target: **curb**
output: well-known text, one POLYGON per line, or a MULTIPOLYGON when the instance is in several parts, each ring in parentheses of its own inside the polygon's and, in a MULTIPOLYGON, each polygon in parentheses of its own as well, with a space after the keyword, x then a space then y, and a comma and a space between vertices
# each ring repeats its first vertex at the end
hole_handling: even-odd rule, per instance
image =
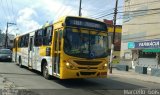
POLYGON ((113 70, 113 74, 109 74, 109 76, 115 76, 128 78, 140 80, 148 82, 156 83, 160 83, 160 78, 155 76, 141 74, 135 73, 131 71, 126 72, 124 71, 113 70))

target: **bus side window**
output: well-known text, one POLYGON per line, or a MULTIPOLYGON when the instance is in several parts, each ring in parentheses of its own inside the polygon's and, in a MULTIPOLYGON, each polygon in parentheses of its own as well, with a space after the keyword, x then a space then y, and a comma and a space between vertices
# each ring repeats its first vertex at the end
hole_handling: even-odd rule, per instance
POLYGON ((43 43, 43 31, 45 30, 42 29, 37 31, 36 32, 34 41, 35 45, 36 46, 41 46, 43 43))
POLYGON ((20 41, 21 47, 24 47, 24 39, 25 41, 24 36, 21 37, 21 43, 20 41))
POLYGON ((37 43, 36 39, 37 41, 37 35, 38 37, 37 31, 35 32, 34 41, 34 46, 37 46, 38 41, 37 43))
POLYGON ((51 44, 53 31, 52 28, 53 30, 52 26, 48 28, 47 29, 48 32, 47 33, 49 40, 49 44, 51 44))
POLYGON ((43 45, 50 45, 52 40, 52 26, 48 27, 44 30, 43 41, 43 45))
POLYGON ((25 38, 25 47, 28 47, 29 39, 29 34, 27 34, 25 38))

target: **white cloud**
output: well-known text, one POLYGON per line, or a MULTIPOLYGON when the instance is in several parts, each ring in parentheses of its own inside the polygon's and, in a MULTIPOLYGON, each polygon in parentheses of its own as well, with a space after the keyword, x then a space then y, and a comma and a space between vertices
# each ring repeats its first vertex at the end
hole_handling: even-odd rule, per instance
MULTIPOLYGON (((66 15, 71 15, 78 16, 79 0, 14 0, 13 3, 13 9, 15 14, 12 15, 6 14, 0 11, 1 15, 0 13, 1 22, 3 23, 0 23, 0 28, 4 29, 6 26, 6 22, 15 22, 14 17, 15 19, 19 29, 19 31, 23 31, 23 32, 35 29, 36 28, 37 28, 47 21, 49 21, 49 22, 54 20, 55 21, 59 18, 66 15)), ((100 12, 105 11, 104 14, 106 13, 107 14, 111 12, 112 11, 107 11, 107 10, 112 8, 113 7, 115 2, 111 2, 114 0, 83 0, 82 3, 82 16, 92 17, 90 16, 92 15, 96 15, 100 12)), ((106 19, 112 19, 112 16, 106 16, 108 17, 103 17, 106 19)), ((124 1, 125 0, 120 0, 119 4, 121 4, 118 6, 122 6, 122 1, 124 1)), ((122 20, 116 21, 121 24, 122 20)), ((4 9, 7 9, 6 5, 5 7, 4 5, 4 9)), ((121 10, 122 12, 122 7, 119 11, 121 10)), ((102 20, 101 18, 100 20, 102 20)))
MULTIPOLYGON (((21 6, 20 10, 18 10, 18 14, 17 23, 20 31, 27 31, 36 29, 40 27, 42 23, 45 23, 45 21, 49 21, 49 22, 53 20, 55 21, 59 18, 63 16, 69 15, 78 16, 79 1, 71 0, 43 0, 27 1, 23 2, 18 0, 16 0, 18 4, 18 2, 20 2, 22 3, 22 7, 21 5, 18 6, 21 6), (29 5, 26 7, 24 7, 24 5, 29 5), (25 2, 29 4, 24 4, 25 2)), ((98 12, 100 7, 102 8, 102 6, 100 6, 93 4, 88 5, 87 2, 88 1, 84 2, 83 1, 82 8, 82 16, 85 16, 90 17, 89 15, 94 13, 94 14, 98 12), (88 11, 91 10, 93 11, 88 11)), ((121 24, 121 20, 119 20, 118 23, 121 24)), ((101 2, 104 1, 106 0, 102 0, 101 2)), ((90 1, 89 3, 91 3, 90 1)), ((93 1, 92 3, 94 3, 93 1)), ((107 16, 106 18, 108 18, 107 16)), ((100 20, 102 20, 101 18, 100 20)))
POLYGON ((117 24, 118 25, 122 25, 123 21, 122 23, 122 19, 117 19, 116 25, 117 24))
POLYGON ((31 31, 40 27, 39 23, 32 18, 37 16, 37 13, 33 10, 35 9, 29 8, 23 8, 25 9, 21 9, 18 13, 17 24, 19 26, 20 30, 24 32, 29 31, 31 31))
POLYGON ((44 6, 42 7, 46 10, 46 14, 49 16, 51 17, 49 18, 54 18, 55 20, 63 16, 70 15, 78 15, 78 5, 76 9, 74 6, 71 6, 64 3, 66 1, 63 2, 59 0, 41 0, 43 1, 39 4, 40 5, 36 7, 40 7, 44 6))
MULTIPOLYGON (((36 3, 34 3, 27 7, 23 8, 20 10, 18 12, 17 24, 19 28, 20 31, 24 32, 34 30, 40 27, 41 26, 43 26, 38 23, 39 22, 44 23, 46 22, 41 22, 43 18, 43 21, 50 21, 54 19, 54 21, 55 21, 61 17, 63 16, 70 15, 78 15, 78 8, 77 10, 78 6, 77 8, 73 8, 73 6, 66 5, 63 1, 63 4, 62 1, 58 0, 42 0, 36 3), (43 17, 42 15, 41 19, 37 19, 38 21, 35 20, 36 16, 38 18, 38 15, 40 15, 43 14, 43 17), (37 14, 36 9, 38 12, 42 12, 37 14)), ((87 11, 84 11, 83 14, 87 14, 87 11)))

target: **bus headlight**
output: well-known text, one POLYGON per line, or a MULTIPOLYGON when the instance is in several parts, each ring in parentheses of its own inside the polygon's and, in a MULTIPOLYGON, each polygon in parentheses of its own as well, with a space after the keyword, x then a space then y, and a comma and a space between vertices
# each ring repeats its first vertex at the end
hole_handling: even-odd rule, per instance
POLYGON ((105 63, 104 66, 107 67, 107 63, 105 63))
POLYGON ((76 68, 72 63, 66 62, 66 67, 69 69, 76 69, 76 68))
POLYGON ((104 64, 99 68, 102 69, 107 69, 108 64, 106 63, 104 64))
POLYGON ((66 65, 67 66, 69 66, 71 64, 67 62, 66 65))

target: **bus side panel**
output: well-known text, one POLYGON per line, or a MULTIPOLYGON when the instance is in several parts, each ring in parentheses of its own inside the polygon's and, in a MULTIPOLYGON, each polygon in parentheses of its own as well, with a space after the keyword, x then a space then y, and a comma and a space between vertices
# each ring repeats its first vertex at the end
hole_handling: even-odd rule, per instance
MULTIPOLYGON (((51 76, 53 74, 52 69, 52 58, 49 56, 41 56, 40 59, 41 59, 40 62, 37 63, 40 63, 40 65, 43 59, 47 61, 48 71, 51 76)), ((42 66, 37 64, 39 68, 40 70, 41 68, 40 67, 42 66)))
MULTIPOLYGON (((20 51, 17 52, 18 57, 17 57, 19 61, 19 58, 21 58, 22 65, 26 66, 27 68, 28 66, 28 48, 21 48, 20 51)), ((18 61, 18 63, 19 63, 19 62, 18 61)))
POLYGON ((33 50, 33 58, 32 56, 33 60, 32 68, 36 70, 41 71, 41 59, 39 53, 39 47, 34 47, 33 50))
POLYGON ((40 47, 34 47, 33 55, 34 57, 33 58, 33 62, 32 66, 34 66, 32 68, 41 72, 42 70, 41 71, 41 66, 42 60, 46 60, 49 68, 48 67, 49 71, 49 74, 52 75, 52 63, 51 58, 52 57, 48 56, 41 55, 41 52, 45 52, 45 50, 41 50, 40 47))

